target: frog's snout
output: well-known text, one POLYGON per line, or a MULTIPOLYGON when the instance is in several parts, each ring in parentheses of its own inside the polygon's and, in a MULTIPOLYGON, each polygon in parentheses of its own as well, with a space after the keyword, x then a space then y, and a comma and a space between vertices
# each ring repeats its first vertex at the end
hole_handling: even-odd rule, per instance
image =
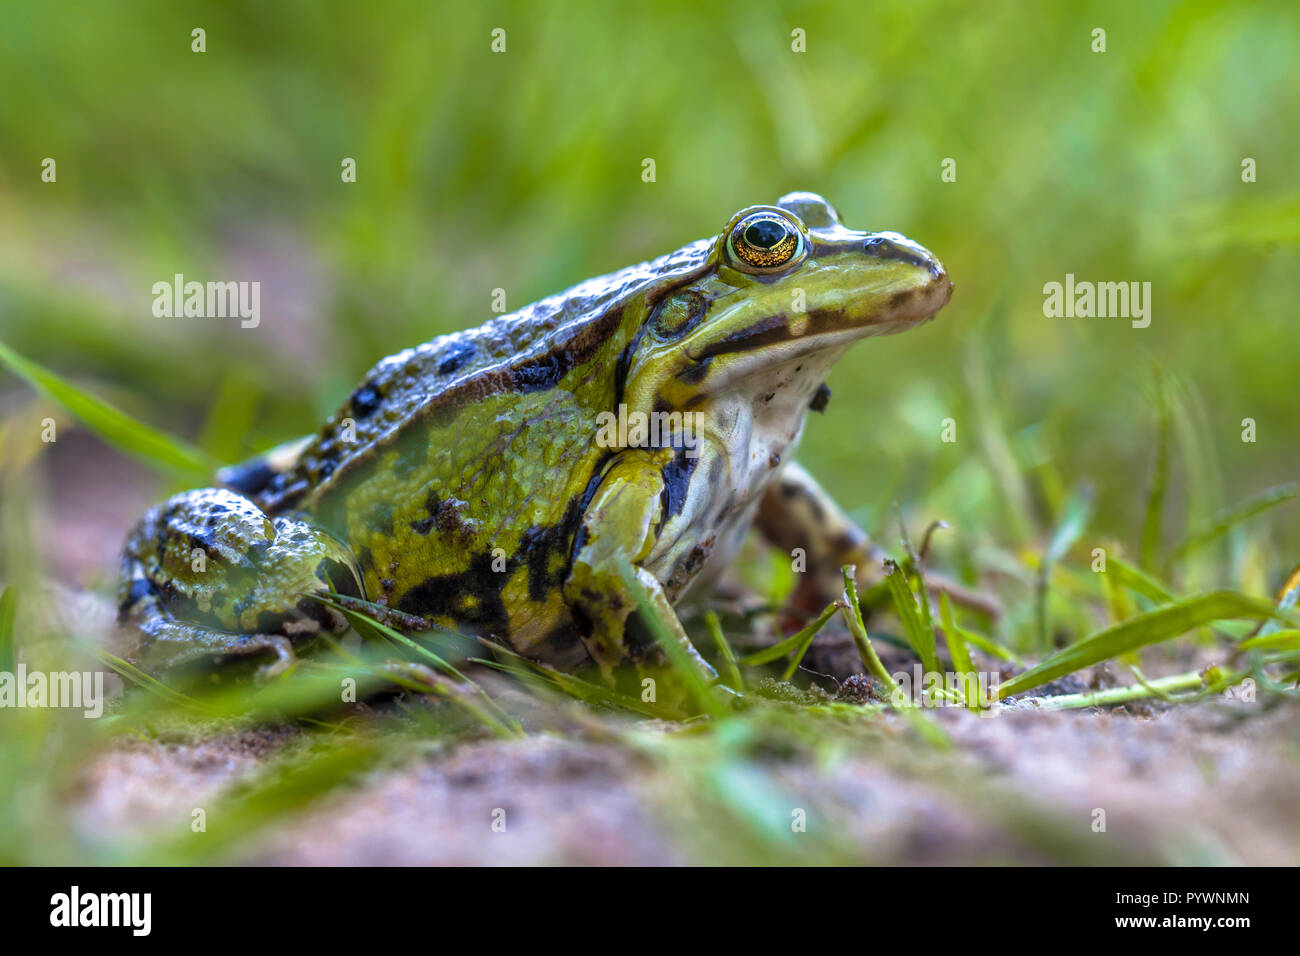
POLYGON ((934 279, 946 278, 943 267, 937 258, 922 246, 896 233, 879 233, 868 237, 863 241, 862 251, 867 255, 875 258, 895 260, 919 267, 926 268, 934 279))
POLYGON ((923 246, 897 233, 887 232, 869 235, 862 243, 862 253, 873 258, 900 262, 913 267, 926 270, 930 281, 923 286, 924 310, 928 316, 947 304, 953 292, 953 284, 940 261, 923 246))

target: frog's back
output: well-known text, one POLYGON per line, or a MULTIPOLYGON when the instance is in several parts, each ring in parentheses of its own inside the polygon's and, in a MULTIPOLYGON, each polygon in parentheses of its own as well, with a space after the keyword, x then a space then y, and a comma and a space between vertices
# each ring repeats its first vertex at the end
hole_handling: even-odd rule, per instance
MULTIPOLYGON (((573 369, 588 362, 618 337, 626 308, 668 286, 687 280, 707 266, 713 240, 699 240, 673 253, 590 280, 472 329, 448 334, 382 359, 323 428, 277 468, 263 469, 257 486, 231 481, 271 514, 299 507, 377 447, 396 440, 403 429, 419 418, 444 423, 454 422, 462 409, 492 394, 524 394, 554 387, 573 369)), ((606 369, 612 383, 615 368, 606 369)))

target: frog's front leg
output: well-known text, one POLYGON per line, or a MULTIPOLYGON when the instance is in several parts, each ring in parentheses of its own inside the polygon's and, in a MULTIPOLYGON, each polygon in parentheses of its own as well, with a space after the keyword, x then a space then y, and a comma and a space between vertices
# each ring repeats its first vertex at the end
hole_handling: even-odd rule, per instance
POLYGON ((304 520, 282 516, 271 518, 246 497, 226 489, 201 489, 176 496, 150 510, 129 534, 124 551, 119 619, 138 628, 141 638, 135 658, 147 670, 157 673, 198 661, 270 653, 276 658, 262 673, 280 673, 293 662, 292 640, 347 628, 342 616, 310 595, 334 591, 361 597, 360 576, 350 552, 342 543, 304 520))
POLYGON ((640 613, 654 615, 661 633, 676 642, 703 678, 712 683, 718 675, 691 643, 658 579, 640 564, 652 551, 663 504, 664 481, 661 468, 672 458, 673 450, 632 449, 622 452, 605 473, 583 515, 571 570, 563 588, 566 602, 577 618, 583 642, 607 683, 613 686, 618 665, 643 656, 643 649, 629 642, 626 628, 630 614, 638 609, 638 600, 624 576, 627 567, 648 598, 640 613))

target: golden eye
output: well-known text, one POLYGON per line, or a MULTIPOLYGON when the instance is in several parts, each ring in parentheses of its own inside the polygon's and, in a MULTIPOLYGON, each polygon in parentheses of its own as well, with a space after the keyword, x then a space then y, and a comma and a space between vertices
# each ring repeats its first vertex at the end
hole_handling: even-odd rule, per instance
POLYGON ((800 232, 793 224, 773 213, 759 212, 740 221, 733 229, 730 239, 730 247, 735 257, 745 264, 758 269, 769 269, 785 265, 797 255, 801 248, 803 240, 800 232))

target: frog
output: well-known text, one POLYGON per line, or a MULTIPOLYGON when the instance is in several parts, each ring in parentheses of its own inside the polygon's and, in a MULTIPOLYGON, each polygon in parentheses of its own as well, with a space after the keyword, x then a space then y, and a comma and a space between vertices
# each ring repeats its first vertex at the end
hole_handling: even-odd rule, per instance
POLYGON ((867 536, 793 457, 809 414, 828 407, 827 375, 857 340, 911 329, 933 317, 950 299, 954 283, 933 253, 897 232, 851 230, 826 198, 798 191, 734 213, 718 233, 656 258, 593 279, 467 330, 441 336, 381 360, 316 434, 221 471, 212 487, 181 493, 154 507, 131 530, 123 548, 119 616, 139 637, 131 660, 150 674, 244 658, 261 662, 264 676, 284 672, 314 641, 349 629, 339 601, 356 600, 405 633, 444 629, 477 636, 530 661, 565 672, 593 668, 611 687, 673 650, 713 688, 721 684, 712 665, 693 645, 676 609, 706 599, 752 530, 781 550, 803 549, 810 580, 832 590, 842 565, 864 565, 876 552, 867 536))

